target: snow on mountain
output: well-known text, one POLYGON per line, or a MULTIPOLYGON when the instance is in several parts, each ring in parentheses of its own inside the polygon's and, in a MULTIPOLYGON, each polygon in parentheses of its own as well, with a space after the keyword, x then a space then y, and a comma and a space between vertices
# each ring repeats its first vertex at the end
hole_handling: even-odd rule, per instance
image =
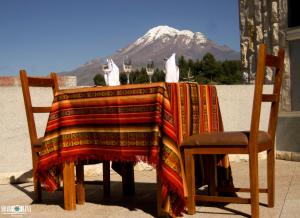
POLYGON ((157 26, 148 31, 134 42, 125 47, 106 57, 93 59, 89 61, 85 64, 80 66, 76 69, 68 72, 63 72, 63 74, 72 75, 77 75, 77 80, 79 85, 92 85, 94 76, 99 73, 103 73, 101 69, 101 63, 103 59, 112 58, 119 67, 122 73, 122 65, 124 57, 127 56, 132 60, 133 68, 137 68, 144 67, 149 59, 153 60, 156 66, 162 68, 164 58, 170 57, 172 53, 176 53, 176 57, 178 58, 182 55, 187 59, 194 59, 192 60, 200 59, 208 52, 214 55, 217 60, 235 60, 240 59, 240 53, 232 49, 225 45, 220 45, 209 39, 201 32, 193 32, 189 30, 180 30, 167 26, 157 26))
POLYGON ((207 39, 203 34, 199 32, 193 33, 192 31, 188 30, 181 30, 181 31, 171 27, 167 26, 158 26, 151 29, 143 36, 137 39, 133 44, 137 46, 138 45, 142 44, 146 45, 151 43, 155 41, 155 40, 162 39, 165 43, 168 39, 172 38, 176 38, 180 36, 185 37, 186 37, 186 41, 185 39, 186 44, 188 44, 194 39, 195 39, 197 44, 206 43, 207 39))

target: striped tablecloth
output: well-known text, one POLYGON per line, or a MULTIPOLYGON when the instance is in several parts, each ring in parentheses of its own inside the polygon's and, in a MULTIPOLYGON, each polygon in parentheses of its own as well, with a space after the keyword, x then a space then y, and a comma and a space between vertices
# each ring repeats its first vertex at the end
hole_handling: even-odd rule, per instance
POLYGON ((183 210, 185 203, 185 180, 179 146, 185 136, 206 131, 218 131, 222 130, 217 94, 214 86, 202 85, 191 83, 154 83, 150 84, 126 85, 121 86, 80 88, 60 91, 55 95, 46 129, 45 136, 36 172, 48 191, 54 191, 58 186, 57 176, 60 172, 60 165, 67 161, 74 161, 87 159, 137 162, 142 160, 155 166, 162 183, 162 194, 163 206, 173 216, 179 215, 183 210), (166 207, 167 203, 171 207, 166 207))

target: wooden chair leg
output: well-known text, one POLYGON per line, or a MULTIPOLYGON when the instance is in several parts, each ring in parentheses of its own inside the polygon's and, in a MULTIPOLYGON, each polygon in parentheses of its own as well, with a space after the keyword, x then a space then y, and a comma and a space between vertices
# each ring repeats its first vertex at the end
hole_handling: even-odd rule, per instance
POLYGON ((68 162, 63 164, 63 179, 64 197, 64 206, 65 210, 75 210, 76 208, 76 202, 75 183, 74 166, 74 162, 68 162))
POLYGON ((195 192, 195 166, 194 157, 192 153, 187 149, 184 149, 184 158, 185 168, 187 187, 188 191, 187 204, 188 214, 192 215, 195 214, 195 198, 194 200, 195 192))
POLYGON ((32 155, 33 169, 33 177, 34 193, 34 201, 37 202, 41 202, 42 200, 42 189, 41 184, 39 179, 34 175, 36 170, 38 157, 38 153, 34 153, 33 151, 32 155))
POLYGON ((258 174, 258 155, 257 153, 252 155, 250 153, 249 160, 249 165, 250 183, 250 188, 251 206, 251 212, 252 218, 258 218, 259 216, 259 193, 258 174))
POLYGON ((110 162, 108 161, 104 161, 103 164, 103 180, 104 192, 103 190, 104 197, 106 197, 110 196, 110 162))
POLYGON ((84 165, 80 164, 79 163, 76 167, 76 182, 77 180, 76 187, 77 203, 80 204, 84 204, 85 202, 85 195, 84 178, 84 165))
POLYGON ((274 203, 275 181, 275 150, 274 148, 267 151, 267 177, 268 195, 268 207, 274 207, 274 203))
POLYGON ((37 202, 41 202, 42 200, 42 189, 41 184, 39 180, 39 179, 34 176, 33 178, 34 186, 34 201, 37 202))

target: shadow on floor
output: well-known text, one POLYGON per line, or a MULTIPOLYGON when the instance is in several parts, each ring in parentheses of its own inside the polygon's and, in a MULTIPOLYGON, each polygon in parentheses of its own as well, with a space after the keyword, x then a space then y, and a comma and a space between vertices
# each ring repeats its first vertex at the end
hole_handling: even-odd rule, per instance
MULTIPOLYGON (((86 202, 98 205, 117 206, 129 209, 129 211, 140 210, 150 215, 155 217, 157 212, 156 203, 156 183, 147 183, 135 182, 135 189, 136 191, 134 196, 123 196, 122 185, 121 181, 111 181, 111 195, 108 199, 103 197, 103 185, 93 185, 89 184, 85 185, 86 197, 86 202)), ((61 188, 57 191, 50 193, 43 191, 42 196, 43 200, 39 203, 33 202, 34 193, 33 192, 33 183, 25 183, 23 184, 10 184, 15 188, 24 193, 30 198, 32 199, 32 204, 51 205, 57 205, 63 208, 64 204, 63 189, 61 188)), ((195 204, 199 207, 203 206, 222 209, 225 212, 217 212, 212 210, 212 212, 205 211, 197 212, 197 214, 224 215, 229 215, 247 217, 252 217, 248 214, 231 208, 228 208, 226 203, 204 203, 203 202, 195 204)), ((197 193, 207 194, 207 189, 197 193)), ((267 206, 266 204, 260 203, 260 205, 267 206)))
POLYGON ((10 179, 10 183, 13 184, 23 183, 32 181, 32 174, 33 174, 32 170, 29 170, 18 177, 16 178, 15 176, 11 176, 10 179))
MULTIPOLYGON (((209 205, 205 204, 206 207, 212 207, 222 209, 222 210, 230 212, 231 213, 221 212, 209 212, 205 211, 197 212, 195 212, 201 214, 222 215, 227 215, 236 216, 249 217, 249 218, 252 216, 250 215, 237 210, 223 206, 216 205, 212 204, 209 205)), ((196 204, 198 205, 196 206, 202 206, 200 205, 196 204)))
MULTIPOLYGON (((156 204, 156 183, 143 183, 135 182, 135 196, 123 196, 122 191, 122 183, 117 181, 111 181, 111 194, 109 198, 104 198, 103 193, 103 185, 91 185, 89 184, 85 185, 86 197, 86 202, 96 204, 111 206, 117 206, 126 208, 131 211, 137 210, 141 210, 146 213, 150 215, 155 217, 157 213, 156 204)), ((64 204, 63 190, 61 187, 59 190, 52 193, 48 193, 45 191, 42 192, 42 202, 37 203, 33 201, 34 194, 33 191, 33 183, 27 183, 25 184, 11 184, 12 186, 26 194, 30 198, 32 199, 32 204, 36 204, 57 205, 63 208, 64 204)))

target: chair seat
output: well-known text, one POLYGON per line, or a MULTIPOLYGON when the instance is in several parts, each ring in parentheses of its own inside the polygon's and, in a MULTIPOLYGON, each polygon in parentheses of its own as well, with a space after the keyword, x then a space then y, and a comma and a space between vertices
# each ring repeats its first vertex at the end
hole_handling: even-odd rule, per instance
MULTIPOLYGON (((220 147, 225 146, 231 146, 244 147, 248 146, 249 140, 249 131, 238 132, 231 131, 233 132, 222 132, 202 133, 193 135, 188 137, 184 139, 182 144, 181 145, 181 146, 188 147, 198 147, 204 146, 202 147, 211 146, 216 146, 220 147)), ((271 137, 267 132, 263 131, 259 131, 257 141, 258 146, 265 147, 272 144, 271 141, 271 137)))

